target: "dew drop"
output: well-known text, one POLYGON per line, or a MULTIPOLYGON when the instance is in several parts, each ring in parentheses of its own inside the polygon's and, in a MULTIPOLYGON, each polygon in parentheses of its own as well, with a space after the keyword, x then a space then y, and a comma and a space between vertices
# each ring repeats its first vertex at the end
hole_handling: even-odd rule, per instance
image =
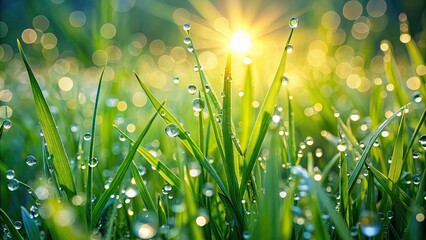
POLYGON ((167 183, 163 185, 162 190, 163 194, 167 195, 168 193, 172 191, 172 186, 168 183, 167 183))
POLYGON ((196 64, 193 68, 194 72, 198 72, 199 70, 198 64, 197 66, 196 64))
POLYGON ((187 37, 185 38, 184 39, 184 43, 188 45, 191 44, 192 41, 191 38, 187 37))
POLYGON ((189 45, 191 46, 188 46, 187 51, 188 49, 188 52, 192 53, 194 50, 193 46, 189 45))
POLYGON ((413 159, 418 159, 420 157, 420 153, 418 151, 414 150, 413 151, 412 153, 413 159))
POLYGON ((205 105, 203 99, 199 98, 197 98, 193 100, 192 106, 194 111, 196 112, 200 112, 204 109, 205 105))
POLYGON ((120 134, 119 137, 119 141, 123 142, 127 139, 123 136, 125 135, 120 134))
POLYGON ((196 162, 191 162, 188 164, 189 174, 192 177, 198 177, 201 173, 201 169, 200 165, 196 162))
POLYGON ((5 119, 2 124, 3 128, 6 130, 10 129, 12 127, 12 123, 11 120, 7 119, 5 119))
POLYGON ((20 230, 22 227, 22 222, 20 221, 15 221, 14 224, 15 229, 20 230))
POLYGON ((307 145, 312 146, 314 142, 314 140, 311 136, 307 136, 309 137, 306 137, 305 141, 307 145))
POLYGON ((89 133, 84 134, 84 137, 83 137, 85 141, 87 141, 91 140, 91 134, 89 133))
POLYGON ((344 152, 347 148, 346 144, 340 139, 338 143, 337 148, 340 152, 344 152))
POLYGON ((215 121, 219 124, 222 124, 222 114, 217 114, 215 117, 215 121))
POLYGON ((214 188, 213 184, 212 184, 208 182, 204 184, 202 192, 204 196, 208 197, 212 197, 214 193, 214 188))
POLYGON ((10 169, 6 171, 6 178, 10 180, 14 178, 15 178, 15 171, 11 169, 10 169))
POLYGON ((30 214, 32 217, 33 218, 39 217, 37 216, 39 215, 38 208, 36 206, 32 205, 30 208, 30 214))
POLYGON ((36 163, 37 162, 35 157, 31 155, 29 155, 25 160, 26 164, 29 166, 34 166, 36 163))
POLYGON ((282 84, 282 86, 287 86, 289 82, 289 81, 288 77, 284 76, 281 78, 282 84))
POLYGON ((133 229, 134 233, 140 238, 145 239, 150 239, 154 237, 157 233, 159 222, 157 217, 154 213, 147 211, 145 211, 140 214, 134 222, 133 229))
POLYGON ((366 236, 368 237, 372 237, 376 235, 380 232, 381 227, 379 221, 378 223, 377 215, 373 212, 367 211, 363 211, 360 215, 359 219, 361 232, 366 236))
POLYGON ((10 179, 7 186, 9 187, 7 188, 11 191, 14 191, 18 189, 19 188, 19 184, 18 179, 17 181, 14 177, 13 179, 10 179))
POLYGON ((426 149, 426 134, 424 135, 423 135, 418 139, 420 140, 418 140, 421 146, 426 149))
POLYGON ((389 210, 388 210, 386 214, 386 216, 388 219, 392 219, 394 216, 394 215, 393 211, 389 210))
POLYGON ((173 81, 174 84, 178 84, 179 82, 179 77, 178 76, 174 76, 173 81))
POLYGON ((177 125, 173 123, 171 123, 167 125, 165 129, 166 134, 170 137, 175 137, 179 135, 180 133, 180 131, 177 125))
POLYGON ((323 156, 323 152, 321 148, 317 148, 315 151, 315 156, 319 158, 323 156))
POLYGON ((413 184, 418 185, 420 184, 421 178, 419 174, 415 174, 412 176, 412 180, 413 184))
POLYGON ((185 23, 183 26, 183 30, 185 31, 189 31, 191 27, 189 23, 185 23))
POLYGON ((290 28, 297 28, 298 26, 299 19, 297 17, 293 17, 289 20, 289 24, 290 28))
POLYGON ((352 237, 356 237, 358 234, 358 228, 356 226, 352 226, 350 229, 350 234, 352 237))
POLYGON ((125 192, 125 195, 129 198, 135 198, 139 193, 139 191, 137 190, 138 189, 132 186, 130 186, 128 187, 127 188, 125 192))
POLYGON ((285 47, 285 51, 288 53, 292 53, 293 51, 293 46, 290 44, 289 44, 285 47))
POLYGON ((188 93, 192 95, 196 93, 197 89, 195 85, 193 84, 189 84, 187 88, 188 92, 188 93))
POLYGON ((92 159, 91 157, 88 163, 88 166, 92 168, 96 167, 98 164, 98 159, 96 157, 92 157, 92 159))
POLYGON ((422 97, 420 93, 419 92, 415 92, 412 96, 413 101, 417 103, 420 103, 422 101, 422 97))

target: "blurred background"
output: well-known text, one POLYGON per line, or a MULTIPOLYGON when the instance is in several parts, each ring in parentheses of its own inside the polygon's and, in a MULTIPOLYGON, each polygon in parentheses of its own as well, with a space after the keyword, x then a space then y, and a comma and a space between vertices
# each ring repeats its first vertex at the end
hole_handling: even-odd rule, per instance
MULTIPOLYGON (((293 52, 289 55, 286 74, 289 80, 287 87, 293 96, 298 142, 310 135, 316 140, 313 149, 321 149, 323 153, 315 162, 320 166, 337 151, 323 138, 329 133, 338 135, 333 107, 339 111, 343 119, 351 118, 355 130, 361 138, 369 134, 371 125, 370 110, 374 86, 381 86, 380 96, 385 102, 382 109, 377 109, 383 118, 390 115, 398 105, 393 99, 394 86, 387 82, 384 72, 381 42, 386 39, 393 47, 402 86, 409 96, 420 88, 421 78, 426 75, 426 67, 412 68, 401 32, 409 34, 425 57, 426 3, 422 0, 393 1, 375 0, 355 1, 307 1, 239 1, 235 0, 201 1, 107 0, 103 1, 65 0, 11 1, 1 0, 0 21, 0 120, 10 119, 12 126, 0 139, 1 207, 12 207, 19 195, 7 192, 4 174, 7 169, 16 169, 17 178, 26 183, 35 177, 43 166, 27 167, 24 160, 30 154, 41 160, 42 142, 40 129, 27 74, 17 51, 16 39, 20 40, 52 111, 72 164, 76 164, 79 145, 85 150, 88 146, 81 137, 90 130, 97 85, 102 68, 106 65, 99 109, 96 154, 103 169, 110 169, 122 160, 128 146, 119 140, 119 135, 111 125, 115 124, 133 137, 140 132, 154 110, 132 74, 137 73, 160 100, 168 99, 166 106, 190 129, 195 132, 197 120, 193 115, 192 100, 197 96, 187 93, 187 85, 194 84, 200 88, 198 74, 193 71, 195 61, 183 40, 186 35, 182 28, 185 23, 191 23, 190 34, 202 65, 216 93, 221 92, 226 55, 231 37, 235 31, 242 30, 251 36, 251 49, 242 53, 235 53, 233 58, 234 122, 238 123, 241 114, 239 106, 243 93, 243 79, 248 68, 243 59, 250 58, 255 100, 252 105, 255 111, 259 109, 276 69, 290 31, 288 24, 290 17, 299 17, 299 24, 291 41, 293 52)), ((164 135, 164 123, 158 119, 143 145, 152 148, 158 157, 169 158, 173 153, 173 142, 164 135)), ((278 107, 285 103, 284 94, 278 103, 278 107)), ((413 109, 423 109, 425 105, 417 104, 413 109)))

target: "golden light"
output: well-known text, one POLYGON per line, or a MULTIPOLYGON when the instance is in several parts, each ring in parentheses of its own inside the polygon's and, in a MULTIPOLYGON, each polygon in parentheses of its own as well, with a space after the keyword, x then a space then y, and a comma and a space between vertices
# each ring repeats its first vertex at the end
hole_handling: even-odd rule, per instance
POLYGON ((230 47, 233 51, 241 53, 245 53, 249 52, 252 46, 252 44, 250 34, 243 30, 238 30, 233 34, 231 38, 231 42, 230 47))

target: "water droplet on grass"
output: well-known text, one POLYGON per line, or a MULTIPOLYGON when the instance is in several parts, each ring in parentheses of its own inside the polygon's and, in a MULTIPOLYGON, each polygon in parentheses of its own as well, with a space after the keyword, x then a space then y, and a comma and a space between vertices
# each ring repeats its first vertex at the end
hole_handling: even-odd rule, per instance
POLYGON ((200 112, 204 109, 205 105, 203 99, 199 98, 197 98, 193 100, 192 106, 194 111, 196 112, 200 112))
POLYGON ((292 53, 293 51, 293 46, 290 44, 288 44, 285 48, 286 52, 288 53, 292 53))
POLYGON ((15 178, 15 171, 11 169, 10 169, 6 171, 6 178, 10 180, 14 178, 15 178))
POLYGON ((91 140, 91 134, 89 133, 84 134, 84 137, 83 137, 85 141, 87 141, 91 140))
POLYGON ((35 157, 31 155, 29 155, 25 160, 26 164, 29 166, 34 166, 36 163, 37 162, 35 157))
POLYGON ((196 93, 197 89, 195 85, 193 84, 189 84, 187 89, 189 94, 193 95, 194 94, 196 93))
POLYGON ((222 122, 222 114, 217 114, 215 118, 215 121, 219 124, 223 123, 222 122))
POLYGON ((15 229, 20 230, 22 227, 22 222, 18 221, 15 221, 14 224, 15 229))
POLYGON ((393 211, 389 210, 388 212, 387 210, 386 216, 388 219, 392 219, 394 216, 394 215, 393 211))
POLYGON ((191 27, 189 23, 185 23, 183 26, 183 30, 185 31, 189 31, 191 27))
POLYGON ((281 80, 282 82, 282 86, 287 86, 289 82, 289 79, 285 76, 283 76, 281 80))
POLYGON ((166 134, 170 137, 175 137, 179 135, 180 133, 180 131, 177 125, 173 123, 171 123, 167 125, 165 129, 166 134))
POLYGON ((312 144, 313 146, 314 140, 311 136, 307 136, 309 137, 306 137, 305 141, 307 145, 311 146, 312 144))
POLYGON ((187 50, 189 50, 187 51, 192 53, 194 50, 193 46, 189 45, 191 46, 188 46, 187 50))
POLYGON ((98 159, 96 157, 92 157, 89 161, 88 163, 89 167, 93 168, 97 166, 98 164, 98 159))
POLYGON ((317 148, 315 152, 316 157, 320 158, 321 157, 323 156, 323 152, 321 148, 317 148))
POLYGON ((350 234, 353 238, 354 237, 358 235, 358 228, 356 226, 352 226, 350 229, 350 234))
POLYGON ((290 28, 297 28, 298 26, 299 19, 297 17, 293 17, 289 20, 289 24, 290 28))
POLYGON ((4 129, 7 130, 11 128, 12 127, 12 123, 11 120, 7 119, 5 119, 2 124, 4 129))
POLYGON ((204 184, 202 192, 204 196, 205 195, 207 197, 212 197, 214 193, 214 188, 213 184, 212 184, 208 182, 204 184))
POLYGON ((187 37, 185 38, 184 39, 184 43, 188 45, 191 44, 192 41, 191 38, 187 37))
POLYGON ((190 176, 192 177, 196 177, 200 175, 201 173, 201 169, 200 165, 196 162, 191 162, 188 164, 189 172, 190 176))
POLYGON ((420 183, 421 178, 419 174, 415 174, 412 176, 412 180, 413 184, 417 185, 421 184, 420 183))
POLYGON ((156 235, 158 228, 159 223, 157 217, 154 213, 147 211, 141 213, 135 221, 133 226, 133 230, 136 235, 140 238, 144 239, 148 239, 152 238, 156 235))
POLYGON ((179 82, 179 77, 175 76, 173 79, 174 84, 178 84, 179 82))
POLYGON ((346 144, 340 139, 338 143, 337 148, 340 152, 344 152, 347 148, 346 144))
POLYGON ((413 101, 417 103, 420 103, 422 101, 422 97, 420 93, 419 92, 415 92, 412 96, 413 101))
POLYGON ((19 188, 19 184, 18 180, 17 180, 13 178, 14 179, 10 179, 10 182, 9 180, 7 187, 8 185, 8 189, 11 191, 14 191, 18 189, 19 188))
POLYGON ((424 135, 423 135, 418 139, 420 140, 418 140, 421 146, 426 149, 426 134, 424 135))
POLYGON ((379 221, 378 223, 377 215, 373 212, 369 211, 365 211, 360 214, 360 215, 359 219, 361 232, 367 237, 372 237, 376 235, 380 232, 381 227, 379 221))

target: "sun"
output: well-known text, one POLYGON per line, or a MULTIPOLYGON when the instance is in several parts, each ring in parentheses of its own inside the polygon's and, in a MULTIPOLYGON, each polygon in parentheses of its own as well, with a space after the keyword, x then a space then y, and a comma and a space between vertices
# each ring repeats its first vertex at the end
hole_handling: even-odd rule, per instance
POLYGON ((238 30, 232 35, 231 39, 230 48, 234 51, 240 53, 248 53, 252 47, 252 43, 250 35, 247 31, 242 30, 238 30))

